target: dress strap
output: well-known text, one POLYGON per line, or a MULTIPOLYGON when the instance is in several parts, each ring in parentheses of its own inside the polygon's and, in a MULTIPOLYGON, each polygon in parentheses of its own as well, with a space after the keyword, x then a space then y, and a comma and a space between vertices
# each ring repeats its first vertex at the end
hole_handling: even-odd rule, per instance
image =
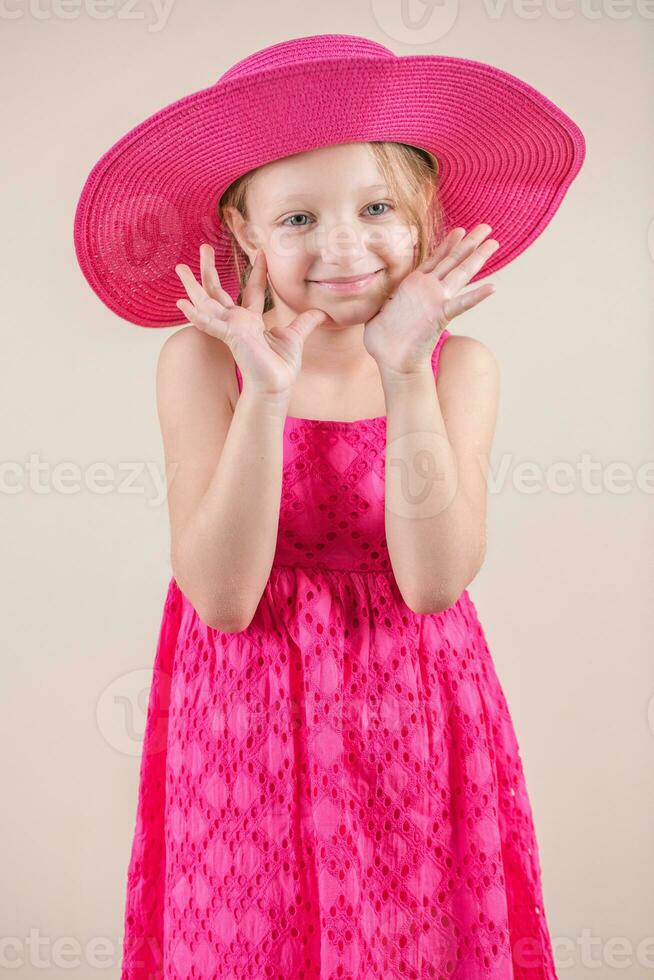
POLYGON ((445 328, 442 332, 432 354, 432 366, 435 377, 438 375, 438 369, 441 351, 444 341, 451 333, 445 328))

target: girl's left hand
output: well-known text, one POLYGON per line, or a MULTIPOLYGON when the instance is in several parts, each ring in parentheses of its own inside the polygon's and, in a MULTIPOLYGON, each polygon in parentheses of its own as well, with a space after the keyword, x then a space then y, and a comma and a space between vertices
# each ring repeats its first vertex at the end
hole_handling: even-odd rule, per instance
POLYGON ((388 298, 377 314, 364 325, 364 345, 380 366, 398 373, 407 373, 422 369, 429 363, 439 336, 452 319, 476 305, 494 292, 495 285, 488 283, 458 295, 460 291, 478 271, 500 245, 496 239, 484 240, 492 229, 488 224, 478 224, 467 236, 464 228, 454 228, 442 241, 432 255, 406 276, 392 296, 388 298))

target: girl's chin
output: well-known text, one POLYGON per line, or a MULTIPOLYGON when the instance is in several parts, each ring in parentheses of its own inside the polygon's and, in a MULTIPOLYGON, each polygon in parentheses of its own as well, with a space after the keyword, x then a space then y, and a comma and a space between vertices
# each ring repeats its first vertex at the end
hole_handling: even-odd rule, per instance
POLYGON ((325 321, 324 326, 334 325, 343 327, 356 325, 370 320, 380 311, 381 303, 374 303, 330 304, 318 302, 309 307, 321 309, 328 315, 329 319, 325 321))
POLYGON ((359 322, 363 319, 368 320, 379 311, 385 300, 385 294, 381 295, 379 290, 368 290, 364 293, 353 293, 332 294, 329 290, 309 288, 304 298, 308 308, 321 308, 338 322, 359 322))

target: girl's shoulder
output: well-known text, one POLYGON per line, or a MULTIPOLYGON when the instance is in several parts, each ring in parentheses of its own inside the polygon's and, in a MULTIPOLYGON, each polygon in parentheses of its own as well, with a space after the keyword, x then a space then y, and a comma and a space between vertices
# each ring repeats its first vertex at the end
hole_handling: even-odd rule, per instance
POLYGON ((436 375, 436 382, 440 405, 448 430, 452 437, 459 432, 463 441, 478 452, 485 446, 489 449, 498 415, 500 390, 500 377, 498 361, 491 349, 483 342, 465 335, 449 335, 442 343, 436 375))
POLYGON ((442 344, 439 368, 436 378, 439 402, 449 439, 455 450, 460 466, 460 478, 466 482, 471 500, 477 491, 480 461, 489 458, 498 417, 500 381, 498 362, 492 350, 484 343, 474 338, 462 335, 450 335, 442 344))
POLYGON ((159 352, 158 377, 162 378, 168 375, 182 383, 186 380, 189 386, 201 396, 205 389, 211 389, 212 393, 220 392, 229 402, 232 408, 238 397, 238 387, 235 371, 233 354, 225 343, 190 324, 182 327, 167 337, 159 352))
POLYGON ((495 355, 489 346, 476 338, 460 334, 454 334, 450 333, 441 344, 438 361, 438 380, 468 380, 471 376, 488 375, 499 377, 499 364, 495 355))

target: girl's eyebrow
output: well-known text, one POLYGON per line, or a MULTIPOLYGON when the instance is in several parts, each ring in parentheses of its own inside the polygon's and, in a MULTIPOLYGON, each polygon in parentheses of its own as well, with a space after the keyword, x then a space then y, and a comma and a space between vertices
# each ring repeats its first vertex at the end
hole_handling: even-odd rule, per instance
MULTIPOLYGON (((289 202, 296 200, 305 200, 312 197, 312 192, 292 192, 291 194, 274 199, 270 202, 273 206, 277 207, 289 202)), ((377 191, 388 191, 387 185, 382 183, 375 184, 359 187, 358 191, 362 192, 377 191)))

